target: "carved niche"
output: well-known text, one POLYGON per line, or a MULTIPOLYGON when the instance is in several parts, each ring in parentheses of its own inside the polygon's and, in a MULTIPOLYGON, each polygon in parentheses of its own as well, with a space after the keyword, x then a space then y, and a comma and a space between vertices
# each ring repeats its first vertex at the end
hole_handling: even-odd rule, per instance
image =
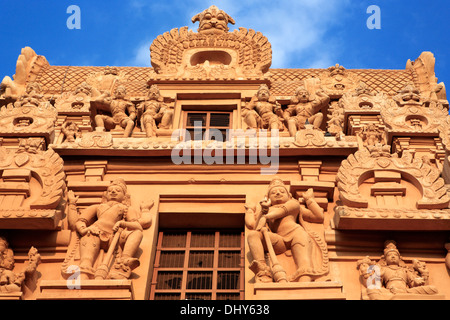
POLYGON ((259 32, 250 29, 240 28, 229 33, 227 23, 234 23, 234 20, 221 10, 214 6, 193 17, 192 22, 199 21, 200 26, 197 34, 186 27, 176 28, 157 37, 153 42, 150 48, 151 54, 151 63, 156 73, 155 77, 196 79, 221 78, 260 77, 267 73, 271 65, 272 55, 271 45, 266 37, 259 32))
POLYGON ((8 208, 0 210, 0 227, 12 229, 54 229, 62 217, 60 207, 65 187, 65 177, 62 158, 52 149, 45 151, 39 150, 39 140, 29 139, 20 140, 19 148, 15 151, 0 147, 0 170, 1 174, 0 191, 0 208, 8 208))
POLYGON ((450 202, 444 180, 440 176, 441 171, 433 164, 427 156, 414 159, 411 152, 405 150, 401 158, 396 154, 390 154, 390 146, 378 144, 360 150, 343 161, 337 175, 337 186, 339 191, 341 205, 337 207, 335 217, 338 227, 347 228, 363 227, 368 228, 388 229, 443 228, 448 224, 448 206, 450 202))

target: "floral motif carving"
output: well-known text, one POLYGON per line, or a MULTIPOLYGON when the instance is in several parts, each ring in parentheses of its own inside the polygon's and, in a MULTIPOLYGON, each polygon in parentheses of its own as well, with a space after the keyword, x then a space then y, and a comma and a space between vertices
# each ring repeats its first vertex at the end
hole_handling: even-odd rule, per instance
POLYGON ((305 129, 301 130, 299 130, 296 134, 294 145, 301 147, 313 146, 316 147, 324 147, 327 143, 325 139, 325 136, 323 131, 319 130, 315 130, 312 125, 305 125, 305 129))

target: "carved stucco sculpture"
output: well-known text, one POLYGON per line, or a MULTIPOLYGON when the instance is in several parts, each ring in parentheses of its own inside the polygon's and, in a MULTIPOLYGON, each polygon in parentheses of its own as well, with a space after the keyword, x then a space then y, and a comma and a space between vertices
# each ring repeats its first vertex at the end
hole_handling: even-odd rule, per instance
POLYGON ((188 27, 176 28, 157 37, 153 42, 150 48, 151 54, 151 62, 155 72, 153 78, 204 79, 211 78, 230 79, 244 79, 248 77, 260 77, 267 73, 271 64, 272 56, 271 45, 266 37, 260 33, 250 29, 240 28, 232 32, 228 31, 228 23, 234 23, 234 20, 221 10, 212 7, 193 17, 192 22, 199 21, 200 25, 198 34, 188 29, 188 27))
POLYGON ((38 229, 55 229, 61 218, 61 203, 65 188, 65 176, 62 159, 52 148, 45 151, 40 150, 40 140, 31 138, 20 140, 19 148, 15 151, 4 147, 0 147, 0 169, 3 181, 2 188, 2 201, 9 204, 0 210, 0 224, 3 228, 38 229))
POLYGON ((164 103, 164 99, 159 90, 158 85, 152 85, 149 89, 146 100, 138 105, 137 109, 141 125, 141 130, 145 132, 147 137, 152 137, 156 136, 157 129, 169 129, 172 124, 173 116, 173 110, 169 108, 169 106, 164 103))
POLYGON ((349 126, 345 122, 349 116, 354 115, 362 116, 367 115, 379 115, 384 105, 390 105, 390 99, 387 94, 380 92, 376 92, 367 86, 365 82, 360 81, 353 91, 346 91, 339 100, 338 103, 333 104, 329 111, 328 118, 328 130, 331 134, 336 135, 344 131, 349 126))
POLYGON ((397 154, 390 154, 390 147, 379 144, 374 146, 370 146, 362 149, 351 155, 341 163, 337 176, 337 184, 340 194, 340 198, 343 204, 350 207, 361 208, 368 208, 368 199, 363 197, 358 188, 364 177, 368 177, 368 174, 376 172, 396 172, 406 175, 411 179, 413 184, 421 191, 422 198, 417 200, 415 204, 417 209, 446 209, 450 201, 445 186, 445 182, 440 176, 440 170, 431 164, 428 158, 416 159, 413 160, 412 153, 406 150, 400 158, 397 154))
POLYGON ((199 25, 198 32, 201 33, 216 33, 220 34, 229 31, 228 23, 235 24, 235 20, 222 10, 213 5, 207 9, 191 18, 193 23, 198 21, 199 25))
POLYGON ((135 106, 132 102, 128 100, 125 86, 119 85, 115 91, 114 96, 111 96, 107 93, 101 95, 95 99, 96 108, 105 112, 106 113, 98 113, 95 117, 96 130, 102 132, 113 129, 118 125, 124 129, 123 137, 130 137, 135 126, 135 122, 137 115, 135 106))
POLYGON ((78 112, 82 111, 89 112, 91 105, 91 100, 95 99, 95 98, 100 96, 100 92, 94 87, 90 85, 86 82, 82 82, 73 92, 65 92, 59 97, 55 101, 55 108, 60 112, 78 112))
POLYGON ((400 299, 404 300, 413 299, 417 299, 417 296, 425 296, 438 294, 436 287, 429 284, 429 272, 425 263, 414 258, 412 266, 407 266, 403 260, 398 249, 395 241, 390 240, 385 242, 385 246, 384 253, 378 262, 374 262, 368 257, 358 261, 357 266, 360 273, 363 290, 363 299, 378 300, 385 300, 400 299))
POLYGON ((357 86, 360 81, 360 77, 355 74, 348 72, 345 67, 338 64, 334 65, 336 66, 331 66, 326 70, 322 72, 319 76, 321 82, 324 90, 327 95, 335 97, 341 97, 345 92, 353 90, 357 86))
POLYGON ((308 123, 312 125, 314 130, 320 130, 323 119, 323 115, 320 111, 321 107, 328 105, 330 98, 323 90, 318 90, 312 96, 305 86, 301 86, 295 91, 295 96, 291 98, 290 104, 284 112, 283 116, 287 123, 290 135, 294 137, 298 130, 305 129, 305 124, 308 123))
POLYGON ((140 262, 135 256, 143 236, 143 230, 149 228, 152 222, 152 218, 149 211, 153 205, 153 201, 142 203, 140 212, 131 207, 131 201, 126 184, 123 179, 117 179, 111 182, 102 199, 102 204, 92 205, 78 213, 76 205, 78 199, 73 192, 69 192, 68 198, 69 202, 69 227, 77 233, 77 244, 75 248, 68 252, 68 257, 62 267, 63 276, 69 276, 67 269, 70 263, 74 258, 73 250, 79 250, 80 258, 79 265, 82 279, 95 279, 99 280, 110 279, 128 279, 131 275, 132 270, 139 266, 140 262))
POLYGON ((303 196, 306 202, 306 206, 302 205, 292 197, 282 180, 274 178, 269 187, 266 197, 256 206, 247 206, 245 221, 247 226, 250 230, 248 236, 248 245, 253 259, 250 268, 255 274, 255 282, 308 282, 313 281, 329 273, 328 258, 328 252, 323 237, 311 229, 310 224, 323 224, 323 210, 314 199, 313 190, 309 189, 303 196), (278 261, 277 256, 291 249, 297 271, 289 276, 286 272, 278 261), (266 262, 265 252, 269 253, 270 265, 266 262))
POLYGON ((28 260, 24 271, 18 273, 14 272, 15 266, 14 252, 9 246, 8 242, 5 237, 0 237, 0 296, 3 294, 17 293, 22 292, 23 286, 32 281, 36 281, 34 275, 41 261, 40 256, 36 248, 32 247, 28 253, 28 260))
POLYGON ((21 137, 38 136, 44 136, 49 144, 54 135, 54 128, 57 116, 57 111, 42 94, 39 83, 31 82, 26 87, 26 91, 21 95, 17 99, 14 103, 10 103, 6 106, 2 107, 0 111, 0 134, 3 136, 17 136, 21 137))
POLYGON ((5 98, 9 98, 16 99, 25 93, 27 84, 34 81, 37 75, 41 69, 49 65, 49 64, 45 57, 37 55, 34 50, 29 47, 24 47, 21 51, 16 64, 16 72, 12 79, 8 76, 4 77, 4 78, 0 84, 0 96, 4 96, 5 98))
POLYGON ((435 101, 431 104, 431 100, 423 96, 417 88, 413 84, 408 84, 393 97, 391 103, 382 105, 381 114, 386 125, 388 131, 395 132, 409 132, 436 133, 436 136, 443 120, 448 114, 448 110, 442 104, 435 101))
POLYGON ((267 85, 263 84, 259 88, 256 94, 252 98, 250 102, 246 104, 242 111, 242 116, 246 125, 250 129, 284 130, 283 122, 281 121, 282 117, 282 112, 281 105, 276 101, 275 97, 270 94, 270 91, 267 85))

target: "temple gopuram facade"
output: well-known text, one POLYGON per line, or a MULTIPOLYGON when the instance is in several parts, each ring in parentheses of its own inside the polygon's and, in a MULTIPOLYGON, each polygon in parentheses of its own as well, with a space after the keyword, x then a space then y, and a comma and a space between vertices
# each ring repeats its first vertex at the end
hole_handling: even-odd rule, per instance
POLYGON ((151 67, 128 67, 54 66, 28 46, 20 51, 14 78, 4 77, 0 87, 0 300, 78 300, 82 299, 133 300, 450 300, 450 126, 449 107, 444 84, 437 81, 434 55, 426 51, 397 70, 349 69, 337 64, 325 69, 272 69, 272 44, 260 31, 239 27, 230 32, 234 19, 213 5, 191 19, 199 30, 177 27, 158 36, 149 48, 151 67))

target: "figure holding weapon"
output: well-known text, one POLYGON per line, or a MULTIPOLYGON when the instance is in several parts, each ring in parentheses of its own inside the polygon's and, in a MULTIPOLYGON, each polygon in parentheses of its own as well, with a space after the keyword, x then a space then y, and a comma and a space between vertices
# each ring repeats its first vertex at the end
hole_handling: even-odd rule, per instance
POLYGON ((131 275, 131 271, 139 265, 139 261, 135 256, 143 237, 143 229, 148 228, 151 223, 151 217, 149 211, 154 202, 144 203, 141 206, 142 216, 138 211, 131 207, 130 199, 124 179, 115 179, 109 186, 103 197, 103 203, 96 205, 92 205, 83 210, 79 216, 76 212, 76 202, 78 198, 74 196, 73 192, 69 192, 69 215, 74 222, 76 217, 75 229, 80 237, 80 270, 84 279, 104 279, 108 278, 119 279, 126 279, 131 275), (113 267, 111 264, 114 252, 120 248, 120 256, 116 258, 113 267), (101 262, 95 267, 97 260, 101 262))
MULTIPOLYGON (((307 207, 300 205, 299 201, 293 198, 282 180, 274 179, 270 185, 265 199, 261 201, 259 207, 254 209, 247 208, 246 223, 250 230, 247 239, 253 259, 250 269, 255 273, 256 282, 280 282, 293 281, 306 282, 311 281, 316 277, 322 275, 328 271, 327 265, 328 261, 322 261, 318 269, 313 248, 317 243, 317 236, 305 229, 306 221, 314 223, 323 223, 323 211, 314 199, 312 188, 304 193, 307 207), (297 272, 288 277, 277 259, 277 256, 291 249, 297 272), (265 252, 269 253, 272 266, 268 266, 265 257, 265 252)), ((326 255, 322 254, 322 258, 326 255)))

